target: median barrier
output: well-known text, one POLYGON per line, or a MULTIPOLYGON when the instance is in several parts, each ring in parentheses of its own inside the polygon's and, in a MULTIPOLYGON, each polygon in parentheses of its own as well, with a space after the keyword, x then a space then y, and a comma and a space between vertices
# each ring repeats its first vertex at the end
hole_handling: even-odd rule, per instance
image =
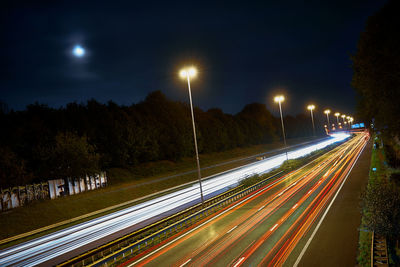
POLYGON ((59 266, 108 266, 118 264, 122 259, 126 260, 126 257, 132 257, 149 248, 160 243, 184 229, 194 224, 225 207, 235 201, 265 185, 271 179, 283 173, 281 171, 266 178, 255 184, 245 188, 241 185, 214 197, 204 202, 204 208, 200 203, 176 214, 134 232, 111 242, 80 255, 58 265, 59 266))

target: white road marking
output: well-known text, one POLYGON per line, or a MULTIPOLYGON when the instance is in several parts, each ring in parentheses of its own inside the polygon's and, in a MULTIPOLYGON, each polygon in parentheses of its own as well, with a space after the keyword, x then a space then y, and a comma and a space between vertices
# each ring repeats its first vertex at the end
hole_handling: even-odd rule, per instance
POLYGON ((298 206, 298 203, 297 203, 291 208, 294 209, 298 206))
POLYGON ((236 267, 239 266, 241 262, 246 258, 244 257, 240 258, 239 261, 232 267, 236 267))
POLYGON ((191 258, 189 259, 185 262, 178 267, 183 267, 184 266, 191 261, 191 258))
MULTIPOLYGON (((130 264, 129 267, 133 266, 138 263, 154 254, 168 246, 173 243, 179 240, 193 232, 212 221, 218 218, 224 214, 235 208, 253 197, 263 193, 265 191, 274 185, 285 179, 286 176, 283 176, 283 177, 275 181, 268 186, 263 189, 259 191, 255 194, 251 194, 245 198, 241 201, 220 213, 215 215, 215 216, 197 226, 197 227, 193 228, 187 232, 179 236, 167 243, 160 247, 145 255, 141 258, 130 264)), ((304 166, 299 169, 301 169, 310 164, 311 163, 309 163, 304 166)))
POLYGON ((357 157, 350 170, 346 176, 344 180, 327 208, 324 213, 313 232, 311 236, 308 240, 304 247, 293 266, 296 267, 297 267, 310 244, 315 235, 322 223, 330 208, 335 200, 341 189, 345 183, 353 168, 357 162, 365 147, 367 143, 366 141, 363 148, 357 157))
POLYGON ((270 230, 272 232, 278 225, 279 224, 275 224, 270 230))
MULTIPOLYGON (((249 199, 255 196, 260 194, 282 180, 284 180, 286 176, 283 176, 283 177, 275 181, 268 186, 254 194, 255 195, 252 194, 241 201, 222 212, 218 214, 206 221, 194 228, 170 241, 162 246, 143 256, 143 257, 128 265, 130 267, 153 255, 171 244, 179 240, 200 228, 201 227, 216 219, 221 216, 227 212, 228 212, 249 199)), ((308 163, 297 170, 300 170, 318 160, 320 158, 317 158, 308 163)), ((324 142, 320 143, 318 143, 318 147, 320 150, 323 146, 320 145, 324 143, 324 142)), ((334 141, 337 142, 342 140, 345 138, 338 138, 338 139, 334 141)), ((308 147, 309 150, 317 150, 314 148, 308 147)), ((328 140, 330 145, 332 143, 335 143, 331 140, 328 140)), ((324 144, 325 146, 328 145, 328 142, 326 145, 324 144)))
POLYGON ((233 230, 237 228, 237 225, 235 226, 226 233, 229 233, 233 231, 233 230))
POLYGON ((265 205, 264 205, 257 210, 259 211, 265 207, 265 205))

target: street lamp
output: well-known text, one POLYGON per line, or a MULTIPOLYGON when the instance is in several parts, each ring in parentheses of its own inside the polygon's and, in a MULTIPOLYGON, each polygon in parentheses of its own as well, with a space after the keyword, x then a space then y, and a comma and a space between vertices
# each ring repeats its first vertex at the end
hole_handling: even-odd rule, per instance
MULTIPOLYGON (((323 112, 326 114, 327 118, 327 122, 328 128, 330 124, 329 119, 329 115, 331 111, 328 109, 323 112)), ((328 129, 329 131, 329 128, 328 129)))
POLYGON ((346 116, 346 117, 348 124, 348 129, 351 129, 351 124, 350 119, 351 117, 350 116, 346 116))
POLYGON ((287 145, 286 143, 285 132, 284 125, 282 113, 281 102, 283 102, 285 98, 284 97, 283 95, 279 95, 274 97, 274 101, 279 104, 279 105, 281 120, 282 129, 284 144, 286 152, 286 157, 288 161, 287 145))
POLYGON ((315 105, 311 104, 313 105, 309 105, 308 104, 307 109, 310 110, 312 123, 313 129, 313 136, 315 136, 315 129, 313 115, 313 110, 315 109, 315 105))
POLYGON ((347 125, 345 124, 347 124, 345 120, 346 116, 345 114, 342 114, 341 117, 343 121, 343 128, 345 129, 347 125))
POLYGON ((202 186, 201 178, 200 165, 198 151, 197 141, 195 125, 193 108, 191 92, 190 79, 190 77, 195 77, 197 73, 197 70, 193 67, 188 67, 190 68, 185 68, 180 71, 180 77, 183 79, 187 79, 188 86, 189 96, 191 111, 192 122, 193 130, 194 141, 197 165, 197 170, 199 183, 201 199, 202 204, 204 207, 204 200, 202 186))
POLYGON ((345 120, 346 115, 344 114, 342 114, 341 117, 343 120, 343 122, 344 124, 345 120))
MULTIPOLYGON (((339 119, 338 119, 340 115, 339 111, 338 113, 337 111, 334 115, 336 116, 337 120, 337 125, 340 125, 339 124, 339 119)), ((340 126, 338 126, 338 127, 339 127, 340 126)))

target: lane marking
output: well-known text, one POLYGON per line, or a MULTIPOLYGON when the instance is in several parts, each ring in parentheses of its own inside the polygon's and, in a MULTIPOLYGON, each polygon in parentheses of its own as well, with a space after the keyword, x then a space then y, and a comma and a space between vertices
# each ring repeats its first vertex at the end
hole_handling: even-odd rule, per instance
POLYGON ((306 194, 310 194, 312 192, 312 188, 311 190, 306 194))
MULTIPOLYGON (((296 182, 291 184, 287 187, 280 193, 277 195, 280 196, 292 187, 297 184, 298 181, 296 181, 296 182)), ((303 180, 305 177, 307 176, 303 177, 303 180)))
POLYGON ((184 266, 191 261, 191 258, 189 259, 185 262, 178 267, 183 267, 184 266))
POLYGON ((229 233, 233 231, 233 230, 237 228, 237 225, 235 226, 226 233, 229 233))
POLYGON ((294 209, 298 206, 298 203, 297 203, 291 208, 294 209))
MULTIPOLYGON (((224 214, 244 203, 248 200, 261 194, 266 191, 271 187, 283 180, 287 178, 287 176, 282 176, 284 177, 279 178, 261 190, 249 195, 243 199, 239 202, 220 213, 219 213, 194 228, 170 241, 162 246, 154 250, 149 253, 138 259, 134 262, 128 265, 128 267, 129 267, 133 266, 147 258, 151 256, 168 246, 188 235, 210 222, 215 220, 224 214)), ((316 159, 311 162, 303 166, 299 169, 297 171, 302 169, 313 162, 317 160, 318 159, 316 159)))
POLYGON ((265 207, 265 205, 264 205, 257 210, 259 211, 265 207))
POLYGON ((278 225, 279 224, 275 224, 270 230, 272 232, 278 225))
MULTIPOLYGON (((199 225, 196 227, 168 242, 162 246, 154 250, 133 262, 127 266, 131 267, 151 256, 168 246, 188 235, 205 225, 214 220, 245 202, 250 199, 261 194, 274 185, 291 176, 288 174, 279 178, 261 190, 255 193, 256 194, 251 194, 244 199, 227 209, 204 222, 199 225)), ((295 171, 294 172, 293 174, 298 172, 321 158, 319 157, 304 165, 295 171)), ((329 151, 320 156, 322 156, 327 154, 332 151, 329 151)))
POLYGON ((297 267, 310 244, 315 235, 322 223, 332 205, 335 200, 341 189, 345 183, 353 168, 357 162, 368 142, 367 141, 364 145, 364 146, 354 162, 350 170, 346 176, 344 180, 327 208, 318 223, 312 234, 308 240, 306 244, 303 248, 301 252, 293 266, 296 267, 297 267))
POLYGON ((239 261, 232 267, 236 267, 239 266, 241 262, 246 258, 244 257, 240 258, 239 261))

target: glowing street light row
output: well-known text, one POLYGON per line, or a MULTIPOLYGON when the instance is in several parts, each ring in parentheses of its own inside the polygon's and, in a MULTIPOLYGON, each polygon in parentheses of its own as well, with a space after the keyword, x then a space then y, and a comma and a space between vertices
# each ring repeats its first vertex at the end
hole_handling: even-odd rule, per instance
MULTIPOLYGON (((192 67, 186 67, 182 69, 179 73, 180 77, 187 80, 188 86, 190 104, 192 121, 193 132, 195 149, 196 156, 198 177, 200 188, 201 200, 203 204, 203 196, 201 178, 200 165, 198 152, 196 131, 195 127, 195 123, 191 93, 190 78, 194 78, 197 74, 197 71, 195 67, 191 66, 192 67)), ((286 154, 287 159, 288 159, 286 139, 284 124, 282 110, 282 102, 284 102, 285 98, 283 95, 278 95, 274 97, 274 102, 278 103, 279 107, 281 120, 282 132, 286 154)), ((311 117, 313 129, 313 134, 315 137, 315 128, 313 114, 313 110, 317 107, 312 104, 307 106, 307 109, 310 110, 311 117)), ((341 116, 345 125, 346 123, 345 118, 347 118, 349 124, 352 124, 353 118, 349 116, 341 115, 341 116)), ((328 108, 324 112, 327 117, 328 128, 330 124, 329 115, 331 112, 328 108)), ((340 124, 339 119, 340 113, 336 112, 335 115, 337 119, 338 128, 340 124)))
MULTIPOLYGON (((339 116, 343 119, 343 123, 345 124, 349 123, 350 126, 354 120, 354 118, 350 116, 347 116, 344 114, 341 115, 341 113, 337 112, 333 115, 336 116, 337 121, 337 125, 338 127, 342 125, 341 124, 339 121, 339 116), (347 119, 345 122, 345 118, 347 119)), ((327 125, 324 126, 329 128, 330 122, 329 114, 331 113, 331 110, 330 109, 326 109, 325 111, 324 109, 324 114, 326 114, 327 118, 327 125)), ((307 107, 310 111, 310 106, 313 106, 313 110, 315 107, 314 105, 310 105, 307 107)), ((334 124, 331 125, 334 126, 334 124)))

